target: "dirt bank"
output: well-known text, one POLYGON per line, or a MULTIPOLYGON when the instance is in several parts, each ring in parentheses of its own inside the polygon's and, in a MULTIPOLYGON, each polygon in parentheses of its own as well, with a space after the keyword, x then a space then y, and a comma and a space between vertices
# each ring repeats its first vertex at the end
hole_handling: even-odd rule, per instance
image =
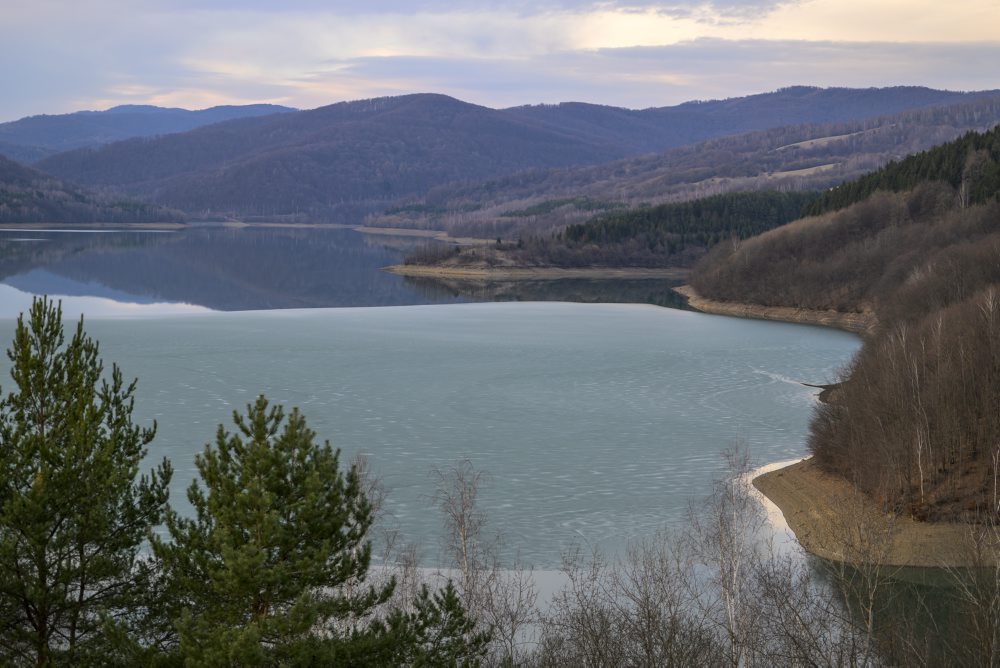
POLYGON ((741 303, 716 301, 702 297, 689 285, 674 288, 674 291, 685 296, 692 308, 707 313, 739 317, 829 326, 861 334, 867 334, 873 331, 878 322, 873 312, 847 313, 830 310, 823 311, 788 307, 772 307, 741 303))
POLYGON ((844 479, 824 473, 810 459, 806 460, 760 475, 753 479, 753 485, 780 509, 787 523, 804 549, 820 557, 840 561, 907 567, 930 567, 994 565, 983 561, 983 553, 992 554, 994 561, 1000 544, 995 535, 983 545, 987 550, 976 550, 976 526, 951 523, 924 523, 885 514, 844 479))

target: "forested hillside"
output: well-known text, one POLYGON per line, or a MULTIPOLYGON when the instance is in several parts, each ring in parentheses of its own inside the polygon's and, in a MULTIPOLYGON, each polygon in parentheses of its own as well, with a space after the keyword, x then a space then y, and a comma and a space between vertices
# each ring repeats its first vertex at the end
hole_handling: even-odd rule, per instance
POLYGON ((576 244, 615 244, 630 240, 638 240, 649 245, 666 245, 676 236, 681 244, 686 239, 699 245, 712 245, 724 237, 748 238, 799 217, 804 208, 815 199, 816 193, 762 191, 721 195, 692 201, 604 214, 586 223, 569 226, 560 236, 568 242, 576 244))
POLYGON ((319 218, 336 217, 338 210, 365 203, 384 203, 404 195, 421 192, 437 184, 462 178, 483 178, 532 166, 555 166, 608 160, 622 155, 619 148, 599 142, 578 140, 554 129, 512 118, 500 112, 438 95, 415 95, 333 105, 306 112, 235 121, 156 139, 134 139, 97 149, 66 153, 42 161, 39 166, 59 176, 91 186, 113 187, 191 212, 273 216, 304 214, 319 218))
MULTIPOLYGON (((412 95, 336 104, 309 111, 230 121, 155 139, 133 139, 94 149, 67 152, 40 161, 43 170, 70 181, 139 196, 198 215, 306 217, 316 220, 337 220, 416 201, 442 185, 480 183, 518 173, 530 184, 537 184, 540 170, 599 164, 747 130, 763 130, 780 124, 825 121, 846 122, 917 108, 940 120, 918 132, 924 142, 961 115, 936 113, 945 104, 977 105, 979 116, 1000 115, 997 91, 964 94, 916 88, 852 89, 817 89, 800 87, 749 97, 638 111, 578 103, 494 110, 439 95, 412 95)), ((656 193, 654 204, 669 200, 672 185, 711 178, 739 179, 759 176, 762 169, 779 181, 804 175, 800 170, 824 173, 823 187, 845 178, 813 148, 790 148, 766 166, 755 156, 750 169, 732 145, 694 152, 692 166, 672 158, 656 162, 661 173, 648 175, 636 193, 656 193), (713 158, 708 170, 702 161, 709 152, 713 158)), ((818 137, 801 131, 771 136, 771 150, 818 137)), ((481 195, 494 187, 484 184, 473 197, 486 214, 492 213, 481 195)), ((751 188, 706 186, 702 195, 751 188)), ((891 145, 907 153, 906 143, 914 140, 904 134, 891 145)), ((467 198, 448 210, 468 211, 470 202, 467 198)), ((621 165, 609 168, 614 179, 620 175, 621 165)), ((608 193, 586 194, 594 199, 608 199, 608 193)), ((611 197, 621 199, 620 189, 611 188, 611 197)), ((851 143, 823 142, 845 149, 851 143)), ((883 131, 882 143, 894 134, 883 131)), ((961 119, 962 129, 969 129, 968 120, 961 119)), ((877 158, 885 160, 885 145, 877 158)))
POLYGON ((828 207, 873 193, 843 209, 803 219, 741 243, 722 243, 697 267, 691 282, 700 293, 710 298, 767 305, 855 311, 873 310, 881 323, 845 375, 845 381, 834 402, 820 408, 812 424, 810 447, 821 466, 847 477, 885 506, 928 519, 995 518, 1000 510, 1000 449, 1000 276, 1000 183, 997 179, 999 129, 971 135, 886 168, 831 193, 828 207))
POLYGON ((978 204, 998 197, 1000 193, 1000 132, 994 131, 985 133, 970 132, 957 141, 893 163, 864 177, 829 190, 809 208, 808 214, 814 215, 843 208, 863 200, 876 191, 883 190, 899 192, 911 189, 927 181, 945 181, 958 191, 961 205, 978 204))
POLYGON ((556 235, 524 238, 508 253, 522 265, 536 264, 565 267, 596 266, 687 267, 722 240, 747 238, 785 224, 800 217, 804 208, 815 199, 817 193, 761 191, 720 195, 692 201, 626 210, 613 210, 596 216, 586 223, 571 225, 556 235))
POLYGON ((927 107, 966 103, 982 97, 996 97, 1000 91, 961 93, 917 87, 901 87, 858 89, 794 86, 768 93, 718 100, 688 102, 674 106, 636 110, 573 102, 551 105, 536 105, 517 107, 504 110, 511 115, 562 129, 567 132, 588 137, 598 137, 620 146, 628 146, 632 154, 656 152, 721 136, 740 134, 755 130, 801 124, 826 124, 863 119, 927 107))
POLYGON ((183 222, 182 213, 120 196, 105 196, 87 192, 0 156, 0 223, 58 223, 67 224, 112 223, 121 224, 163 222, 183 222))
POLYGON ((82 111, 66 114, 38 115, 0 124, 0 154, 22 162, 33 162, 57 153, 80 148, 100 145, 133 137, 146 137, 187 131, 206 125, 234 119, 294 111, 290 108, 276 105, 257 104, 237 106, 218 106, 194 111, 176 108, 167 108, 145 105, 128 105, 118 106, 102 111, 82 111))
POLYGON ((544 170, 535 169, 479 183, 454 184, 433 188, 426 196, 371 218, 370 225, 443 229, 455 236, 503 237, 526 236, 588 220, 594 214, 590 208, 563 205, 568 202, 589 201, 622 208, 688 200, 737 191, 822 189, 842 183, 898 159, 951 140, 971 130, 987 130, 1000 121, 1000 97, 994 96, 957 104, 844 123, 817 125, 792 125, 711 140, 657 154, 594 166, 544 170), (505 214, 511 211, 533 211, 532 215, 513 220, 505 214))

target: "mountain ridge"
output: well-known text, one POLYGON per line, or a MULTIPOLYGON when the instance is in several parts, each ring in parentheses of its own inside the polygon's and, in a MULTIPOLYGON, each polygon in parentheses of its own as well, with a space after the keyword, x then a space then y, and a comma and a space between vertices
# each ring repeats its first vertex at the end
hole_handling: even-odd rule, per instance
POLYGON ((266 104, 247 105, 221 105, 198 110, 162 107, 151 105, 120 105, 104 110, 84 110, 63 114, 39 114, 0 124, 0 154, 22 162, 34 162, 59 152, 103 144, 139 136, 153 136, 187 131, 206 125, 240 118, 298 111, 289 107, 266 104))
POLYGON ((743 126, 774 126, 773 109, 792 106, 786 114, 804 119, 845 115, 852 121, 861 108, 872 112, 904 106, 933 106, 949 100, 977 100, 993 92, 961 93, 918 88, 824 89, 801 87, 747 97, 639 111, 579 103, 495 110, 444 95, 424 93, 337 103, 310 110, 232 120, 158 138, 135 138, 94 148, 66 152, 40 161, 38 167, 60 178, 94 188, 130 194, 197 215, 295 217, 325 220, 357 219, 359 212, 372 211, 448 183, 481 181, 529 169, 595 165, 733 132, 733 118, 740 118, 743 126), (830 100, 847 99, 842 113, 830 100))

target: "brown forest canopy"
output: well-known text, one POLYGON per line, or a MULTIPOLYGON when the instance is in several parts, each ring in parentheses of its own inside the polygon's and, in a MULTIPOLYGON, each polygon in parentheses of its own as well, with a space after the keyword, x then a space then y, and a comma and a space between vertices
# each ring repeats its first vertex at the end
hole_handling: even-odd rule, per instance
POLYGON ((579 202, 622 208, 677 202, 739 191, 824 189, 858 177, 882 165, 951 140, 971 130, 987 130, 1000 121, 1000 97, 984 97, 947 106, 933 107, 847 122, 791 125, 718 138, 666 151, 592 166, 529 170, 481 182, 446 184, 370 219, 368 224, 392 227, 410 227, 446 230, 453 236, 503 237, 508 238, 543 233, 588 220, 593 214, 593 206, 579 206, 579 202), (514 220, 507 215, 513 211, 526 213, 514 220))
POLYGON ((903 192, 876 191, 843 209, 798 221, 744 242, 720 244, 696 269, 692 282, 703 295, 718 299, 773 305, 853 311, 873 309, 881 324, 847 372, 836 402, 820 409, 812 425, 811 450, 823 467, 848 477, 888 507, 912 512, 915 516, 944 519, 969 518, 978 512, 995 516, 1000 510, 1000 490, 995 482, 1000 472, 1000 205, 1000 127, 989 132, 967 136, 891 166, 837 190, 841 193, 861 193, 872 183, 903 192))
POLYGON ((183 222, 184 218, 180 212, 138 201, 127 197, 96 194, 62 182, 50 176, 26 167, 0 156, 0 223, 50 223, 73 224, 112 223, 118 224, 183 222))
POLYGON ((859 90, 798 87, 757 96, 637 111, 577 103, 494 110, 439 95, 422 94, 336 104, 313 110, 234 120, 159 138, 132 139, 95 149, 67 152, 40 161, 40 168, 61 178, 92 187, 110 188, 200 215, 273 216, 305 215, 332 220, 360 210, 377 210, 451 182, 479 182, 526 170, 597 164, 736 133, 796 123, 838 123, 916 109, 932 111, 946 105, 996 104, 998 92, 962 94, 907 87, 859 90))

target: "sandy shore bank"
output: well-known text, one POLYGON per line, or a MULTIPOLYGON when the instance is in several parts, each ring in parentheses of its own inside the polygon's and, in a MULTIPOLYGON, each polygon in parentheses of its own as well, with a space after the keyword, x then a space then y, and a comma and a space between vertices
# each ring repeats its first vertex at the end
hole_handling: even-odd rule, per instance
POLYGON ((420 265, 393 265, 384 268, 385 271, 411 277, 454 278, 489 280, 546 280, 583 278, 592 279, 623 279, 658 278, 676 280, 683 280, 690 274, 687 269, 617 268, 591 267, 585 268, 527 267, 480 267, 476 266, 464 267, 444 267, 420 265))
MULTIPOLYGON (((902 567, 930 567, 986 565, 975 548, 976 527, 963 524, 918 522, 910 518, 886 515, 844 479, 824 473, 809 458, 786 466, 780 466, 758 474, 752 480, 753 486, 778 508, 800 544, 811 553, 827 559, 857 563, 863 562, 902 567)), ((1000 542, 995 537, 985 545, 994 556, 1000 546, 1000 542)))
POLYGON ((771 307, 732 302, 724 302, 707 299, 701 296, 689 285, 674 288, 674 291, 685 296, 692 308, 707 313, 739 317, 828 326, 862 334, 870 333, 875 328, 877 321, 874 313, 845 313, 831 310, 825 311, 784 307, 771 307))

